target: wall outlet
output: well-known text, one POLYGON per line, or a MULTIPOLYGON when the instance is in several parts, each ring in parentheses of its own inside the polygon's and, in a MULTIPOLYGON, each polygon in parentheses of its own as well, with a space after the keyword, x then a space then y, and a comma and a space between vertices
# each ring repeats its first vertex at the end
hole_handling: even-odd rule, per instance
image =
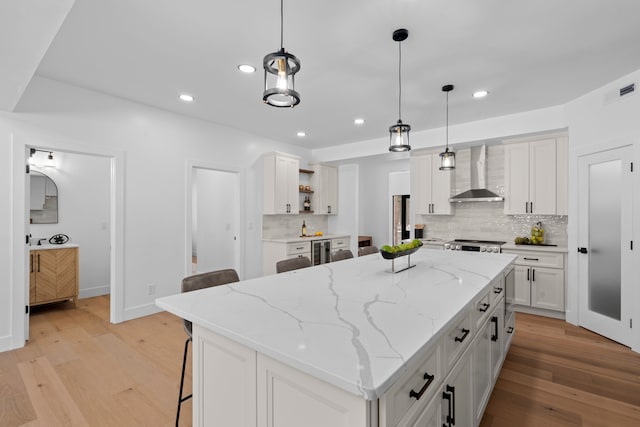
POLYGON ((156 286, 153 284, 147 284, 147 291, 149 296, 155 295, 156 290, 156 286))

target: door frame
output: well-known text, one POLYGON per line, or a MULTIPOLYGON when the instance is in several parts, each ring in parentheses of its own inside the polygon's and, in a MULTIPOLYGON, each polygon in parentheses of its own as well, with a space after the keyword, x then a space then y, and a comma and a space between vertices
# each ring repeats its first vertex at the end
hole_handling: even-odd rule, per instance
POLYGON ((29 246, 26 241, 25 226, 27 219, 26 198, 27 184, 25 167, 28 163, 28 149, 32 147, 47 150, 110 158, 111 163, 110 190, 110 323, 119 323, 124 321, 124 165, 125 157, 124 152, 101 147, 95 147, 60 139, 53 140, 49 136, 43 137, 39 135, 22 132, 11 132, 12 168, 11 172, 12 182, 11 250, 10 259, 11 265, 10 280, 12 284, 11 319, 11 348, 19 348, 25 346, 25 338, 28 333, 28 316, 23 308, 29 304, 28 293, 29 286, 28 259, 29 246))
POLYGON ((222 172, 233 173, 237 175, 236 202, 235 209, 237 213, 236 223, 238 240, 238 247, 236 253, 238 269, 237 272, 240 279, 243 279, 245 270, 245 239, 243 231, 245 220, 245 177, 242 168, 234 166, 196 160, 187 160, 185 170, 185 233, 184 250, 185 256, 184 273, 184 277, 192 275, 192 262, 193 198, 192 190, 193 186, 193 172, 197 169, 204 169, 222 172))
MULTIPOLYGON (((568 243, 566 321, 575 325, 580 325, 579 306, 579 293, 583 290, 578 282, 579 276, 577 249, 580 245, 578 217, 579 213, 578 174, 579 158, 583 156, 622 147, 631 145, 633 149, 634 172, 632 178, 633 198, 633 209, 636 213, 640 212, 640 136, 635 135, 635 139, 629 136, 577 147, 570 143, 569 150, 569 189, 568 193, 569 203, 568 243)), ((632 275, 637 278, 640 274, 640 216, 636 214, 632 219, 632 240, 637 243, 633 252, 632 275)), ((640 352, 640 304, 630 310, 637 326, 631 340, 631 347, 635 352, 640 352)), ((640 301, 640 287, 635 287, 631 289, 633 301, 640 301)))

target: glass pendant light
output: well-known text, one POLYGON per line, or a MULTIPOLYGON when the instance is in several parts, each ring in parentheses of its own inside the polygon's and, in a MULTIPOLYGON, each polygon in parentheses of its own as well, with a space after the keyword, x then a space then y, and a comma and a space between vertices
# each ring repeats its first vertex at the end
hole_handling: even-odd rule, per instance
POLYGON ((401 117, 401 95, 402 91, 401 80, 401 66, 402 62, 401 49, 401 42, 407 39, 408 35, 408 30, 404 29, 398 29, 393 32, 393 40, 398 42, 399 50, 399 66, 398 70, 399 92, 398 103, 399 117, 397 123, 389 127, 390 139, 389 151, 395 152, 408 151, 411 149, 409 142, 409 133, 411 129, 411 126, 402 122, 401 117))
POLYGON ((448 144, 448 127, 449 105, 449 93, 454 89, 454 85, 446 85, 442 87, 442 91, 447 93, 446 94, 446 148, 444 152, 440 153, 441 166, 440 166, 439 170, 450 170, 455 169, 455 152, 449 151, 448 144))
POLYGON ((266 55, 263 60, 264 74, 264 86, 263 101, 267 104, 276 107, 293 107, 300 103, 300 97, 299 93, 295 91, 295 75, 300 69, 300 61, 293 55, 285 51, 283 44, 283 0, 281 0, 281 39, 280 50, 266 55))

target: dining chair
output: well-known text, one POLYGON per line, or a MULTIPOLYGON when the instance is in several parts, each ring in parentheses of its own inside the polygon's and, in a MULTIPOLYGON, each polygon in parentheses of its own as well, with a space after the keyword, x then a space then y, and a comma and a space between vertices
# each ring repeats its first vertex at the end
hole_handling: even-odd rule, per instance
MULTIPOLYGON (((235 269, 223 269, 215 271, 198 274, 186 277, 182 281, 181 291, 184 293, 231 283, 238 282, 239 278, 235 269)), ((183 325, 188 337, 185 342, 182 369, 176 419, 176 427, 178 426, 181 407, 182 403, 192 397, 193 394, 183 397, 183 391, 185 375, 185 371, 189 344, 192 340, 192 323, 183 318, 183 325)))
POLYGON ((299 257, 278 261, 276 264, 276 272, 279 273, 290 271, 298 269, 310 267, 311 263, 310 258, 302 256, 303 257, 299 257))

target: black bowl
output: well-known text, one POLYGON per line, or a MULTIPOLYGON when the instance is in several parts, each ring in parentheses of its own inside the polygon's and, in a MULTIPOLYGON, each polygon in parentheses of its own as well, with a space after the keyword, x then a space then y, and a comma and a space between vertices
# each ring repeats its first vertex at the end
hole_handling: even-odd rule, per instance
POLYGON ((419 246, 408 250, 392 253, 386 252, 380 249, 380 253, 384 259, 388 259, 389 260, 408 255, 415 253, 423 245, 421 241, 419 246))

